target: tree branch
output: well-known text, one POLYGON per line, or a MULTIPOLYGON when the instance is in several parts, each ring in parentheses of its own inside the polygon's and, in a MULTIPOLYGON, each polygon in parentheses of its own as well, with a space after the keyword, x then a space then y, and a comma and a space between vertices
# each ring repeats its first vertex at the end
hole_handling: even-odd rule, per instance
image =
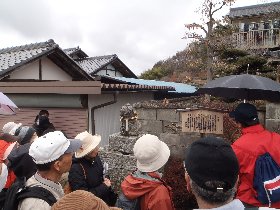
POLYGON ((223 8, 226 4, 226 3, 227 2, 223 1, 222 5, 218 8, 214 10, 211 14, 213 17, 213 14, 223 8))
POLYGON ((207 30, 200 24, 194 23, 190 24, 185 24, 185 28, 186 26, 190 31, 191 28, 196 29, 194 28, 198 28, 204 31, 205 33, 206 34, 207 34, 207 30))

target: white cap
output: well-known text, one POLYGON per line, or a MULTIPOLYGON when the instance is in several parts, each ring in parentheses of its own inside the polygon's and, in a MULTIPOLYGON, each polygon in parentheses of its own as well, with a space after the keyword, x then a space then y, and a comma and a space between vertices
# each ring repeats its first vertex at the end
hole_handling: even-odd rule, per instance
POLYGON ((2 131, 4 132, 2 133, 7 133, 13 135, 14 135, 16 130, 22 125, 22 123, 18 123, 18 124, 14 122, 10 122, 6 123, 3 127, 2 131))
POLYGON ((160 141, 158 137, 154 135, 146 134, 145 134, 137 140, 133 148, 134 154, 137 160, 137 167, 140 171, 145 172, 151 172, 156 171, 165 165, 165 164, 168 160, 170 155, 170 151, 169 148, 164 142, 160 141))
POLYGON ((61 131, 53 131, 55 132, 50 132, 40 137, 30 145, 29 154, 33 159, 33 161, 37 164, 45 164, 56 160, 64 154, 67 153, 73 153, 78 150, 81 146, 81 141, 76 139, 67 139, 61 131))

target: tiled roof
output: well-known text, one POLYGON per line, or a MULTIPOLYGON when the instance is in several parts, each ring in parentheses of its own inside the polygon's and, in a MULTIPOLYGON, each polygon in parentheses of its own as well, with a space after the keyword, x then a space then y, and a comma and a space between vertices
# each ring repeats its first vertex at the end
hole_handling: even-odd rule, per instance
POLYGON ((112 55, 100 56, 88 58, 76 60, 76 61, 84 70, 85 71, 89 74, 93 74, 98 70, 107 65, 112 61, 117 58, 117 55, 112 55))
POLYGON ((152 91, 156 90, 169 91, 175 91, 175 88, 171 86, 165 86, 151 85, 147 85, 141 84, 143 85, 137 84, 108 84, 102 83, 101 88, 104 90, 108 90, 131 91, 138 91, 145 90, 152 91))
POLYGON ((51 39, 45 42, 36 43, 20 46, 0 49, 0 77, 4 77, 11 72, 16 69, 25 65, 41 58, 42 57, 46 56, 61 68, 65 70, 73 79, 77 80, 81 79, 92 80, 92 77, 85 72, 75 61, 60 48, 58 44, 57 44, 51 39))
POLYGON ((280 2, 271 2, 273 3, 268 3, 264 4, 254 5, 242 7, 232 8, 230 9, 229 18, 233 18, 247 16, 257 16, 265 14, 278 13, 280 12, 280 2))
POLYGON ((133 84, 145 86, 160 87, 160 86, 167 87, 172 87, 175 89, 173 90, 169 90, 170 93, 193 93, 196 91, 196 87, 194 86, 182 83, 169 82, 152 80, 137 79, 133 78, 117 77, 113 77, 105 76, 111 79, 119 81, 120 83, 133 84))
POLYGON ((78 57, 83 58, 88 57, 88 56, 84 51, 83 52, 79 46, 78 47, 72 48, 63 49, 64 52, 71 57, 72 57, 73 54, 76 54, 78 57))
POLYGON ((49 41, 20 46, 1 49, 0 50, 0 74, 1 74, 15 68, 25 62, 27 62, 55 48, 59 46, 52 40, 49 40, 49 41))
POLYGON ((77 51, 78 49, 79 51, 79 47, 75 48, 71 48, 63 49, 64 52, 69 55, 77 51))

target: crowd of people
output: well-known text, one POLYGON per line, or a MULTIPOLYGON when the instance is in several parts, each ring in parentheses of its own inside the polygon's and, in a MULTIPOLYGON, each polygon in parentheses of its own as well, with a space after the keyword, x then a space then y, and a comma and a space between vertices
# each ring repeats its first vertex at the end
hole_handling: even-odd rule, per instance
MULTIPOLYGON (((41 110, 31 127, 22 125, 21 123, 9 122, 3 126, 0 144, 0 209, 7 210, 29 210, 33 209, 48 210, 70 210, 74 209, 89 210, 117 209, 132 210, 175 210, 172 198, 172 190, 162 178, 161 170, 167 162, 170 156, 170 150, 167 144, 160 140, 157 136, 149 134, 142 135, 135 143, 133 149, 134 155, 137 161, 136 165, 137 169, 126 176, 121 185, 120 193, 117 195, 112 188, 111 178, 104 175, 104 164, 98 154, 101 136, 89 134, 86 130, 80 133, 73 139, 69 139, 62 131, 56 131, 54 126, 49 120, 49 111, 41 110)), ((280 208, 280 193, 277 199, 278 188, 280 191, 280 174, 276 173, 275 178, 264 183, 264 188, 274 186, 266 191, 267 202, 262 200, 258 187, 255 181, 257 165, 261 156, 269 154, 269 156, 279 168, 280 162, 280 135, 267 130, 260 124, 256 107, 248 103, 243 103, 238 105, 234 111, 230 112, 229 116, 233 118, 242 130, 242 136, 231 145, 221 138, 210 136, 196 140, 186 149, 184 161, 186 187, 187 191, 195 196, 199 209, 234 209, 234 210, 263 208, 267 207, 274 208, 280 208)))

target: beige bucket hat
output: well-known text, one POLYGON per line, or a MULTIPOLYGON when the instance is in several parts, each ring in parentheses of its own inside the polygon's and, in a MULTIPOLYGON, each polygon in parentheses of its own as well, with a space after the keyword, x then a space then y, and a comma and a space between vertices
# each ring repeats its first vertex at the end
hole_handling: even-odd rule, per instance
POLYGON ((90 134, 86 131, 83 132, 78 134, 75 138, 76 139, 80 139, 82 141, 82 145, 79 150, 75 152, 75 157, 77 158, 81 158, 87 155, 88 154, 98 146, 101 140, 101 136, 99 135, 92 135, 90 134))

